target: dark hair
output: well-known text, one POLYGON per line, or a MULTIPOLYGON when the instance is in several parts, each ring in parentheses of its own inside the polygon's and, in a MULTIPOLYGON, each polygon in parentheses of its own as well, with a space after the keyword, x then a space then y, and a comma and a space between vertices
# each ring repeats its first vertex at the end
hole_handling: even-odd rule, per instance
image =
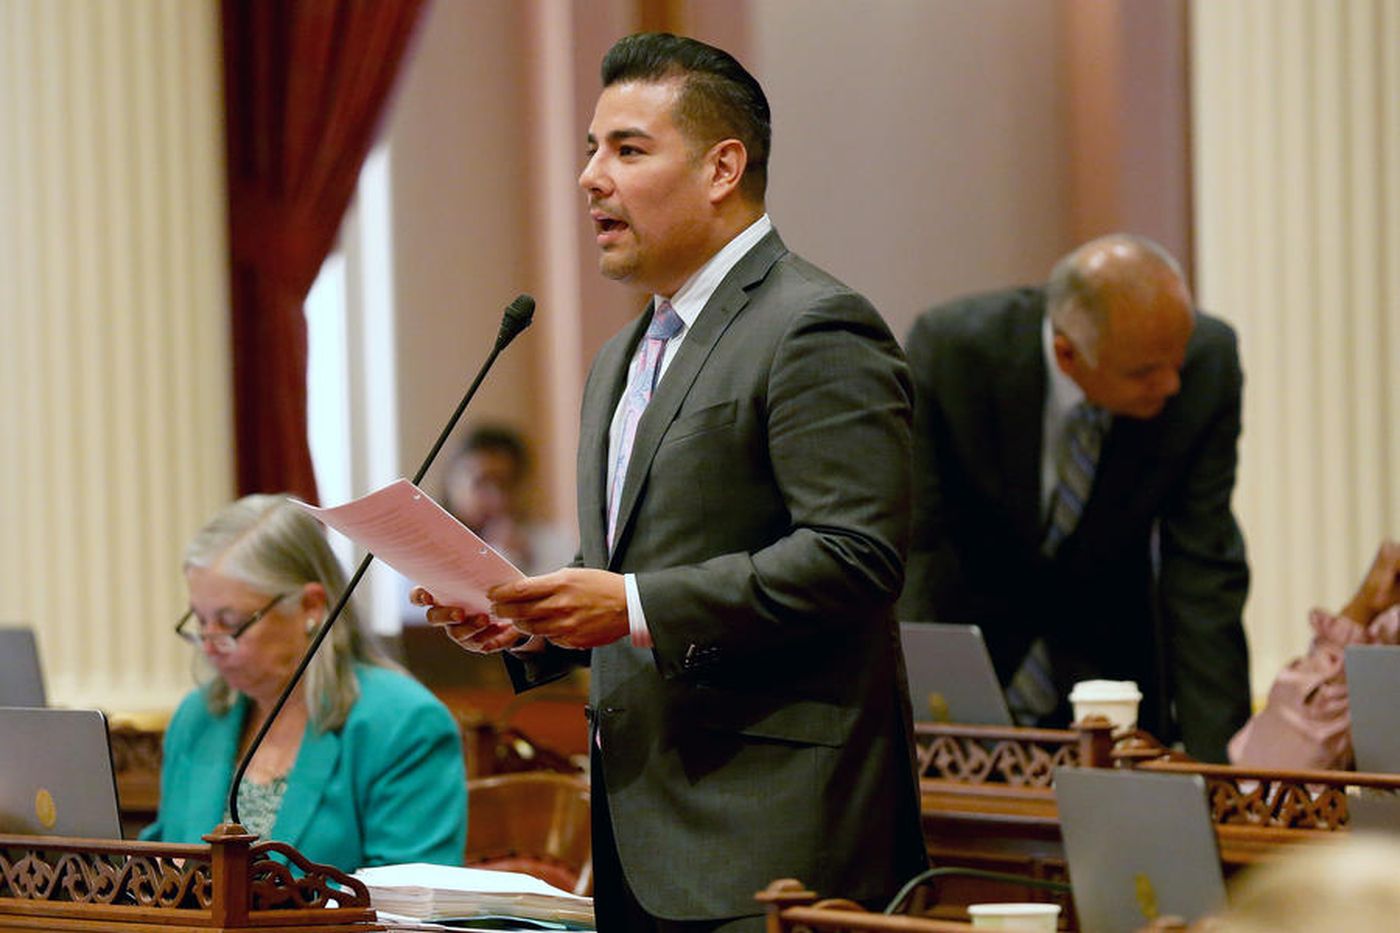
POLYGON ((516 464, 518 477, 526 475, 529 467, 529 458, 524 442, 518 433, 508 427, 492 425, 483 425, 472 430, 463 443, 461 450, 463 455, 484 451, 494 451, 503 453, 513 458, 516 464))
POLYGON ((704 147, 726 138, 737 138, 747 151, 747 165, 740 184, 743 192, 753 201, 762 202, 766 188, 767 165, 771 146, 771 115, 766 96, 756 79, 727 52, 690 38, 664 33, 638 33, 619 40, 606 54, 600 67, 603 87, 630 81, 660 82, 675 78, 683 81, 675 119, 682 132, 704 147))

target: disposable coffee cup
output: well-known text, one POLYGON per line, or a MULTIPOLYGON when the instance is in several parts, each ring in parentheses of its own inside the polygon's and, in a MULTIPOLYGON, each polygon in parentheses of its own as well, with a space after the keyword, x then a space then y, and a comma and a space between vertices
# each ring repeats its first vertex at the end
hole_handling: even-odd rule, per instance
POLYGON ((1116 731, 1130 731, 1136 727, 1139 705, 1142 695, 1136 683, 1132 681, 1090 680, 1076 683, 1069 696, 1073 708, 1075 722, 1082 722, 1090 716, 1098 715, 1107 718, 1114 726, 1116 731))
POLYGON ((1026 933, 1056 933, 1060 906, 1050 903, 1027 902, 1023 903, 987 903, 969 905, 968 910, 972 927, 983 929, 1019 931, 1026 933))

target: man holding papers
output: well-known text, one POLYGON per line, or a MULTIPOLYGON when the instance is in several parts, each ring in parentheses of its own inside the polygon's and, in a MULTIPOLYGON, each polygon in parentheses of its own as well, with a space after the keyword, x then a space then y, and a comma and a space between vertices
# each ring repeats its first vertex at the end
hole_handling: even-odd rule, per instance
POLYGON ((767 102, 756 80, 725 52, 688 39, 652 34, 624 38, 607 54, 582 176, 605 275, 653 294, 647 311, 600 350, 585 386, 578 463, 581 550, 574 567, 493 588, 493 618, 437 602, 421 588, 413 596, 470 651, 503 650, 517 690, 548 682, 579 663, 592 665, 595 908, 600 929, 761 930, 755 893, 776 877, 797 877, 815 888, 878 903, 923 866, 909 711, 893 613, 909 534, 911 388, 902 353, 868 301, 787 250, 764 210, 770 123, 767 102))

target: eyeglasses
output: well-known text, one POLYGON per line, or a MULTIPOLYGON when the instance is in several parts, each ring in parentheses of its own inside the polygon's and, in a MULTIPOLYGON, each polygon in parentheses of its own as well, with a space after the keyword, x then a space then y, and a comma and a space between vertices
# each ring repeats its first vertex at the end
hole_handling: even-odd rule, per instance
POLYGON ((291 594, 283 593, 274 597, 265 605, 229 631, 210 633, 203 632, 203 625, 197 621, 194 628, 190 626, 191 620, 196 618, 194 609, 190 608, 181 618, 175 628, 176 635, 197 647, 206 644, 216 652, 225 653, 232 651, 236 646, 237 640, 252 626, 272 610, 277 603, 291 594))

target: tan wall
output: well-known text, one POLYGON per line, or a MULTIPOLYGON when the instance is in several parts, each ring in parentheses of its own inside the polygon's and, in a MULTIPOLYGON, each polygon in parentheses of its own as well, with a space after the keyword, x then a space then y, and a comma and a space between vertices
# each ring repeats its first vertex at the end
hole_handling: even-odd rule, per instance
POLYGON ((1065 139, 1055 3, 886 2, 855 4, 834 0, 798 3, 764 0, 752 4, 754 63, 774 111, 775 135, 771 209, 788 244, 868 295, 902 338, 916 314, 935 302, 969 291, 1037 280, 1066 246, 1065 139))
MULTIPOLYGON (((175 550, 229 489, 228 397, 208 393, 198 417, 152 415, 128 433, 74 420, 85 398, 108 405, 149 392, 166 359, 142 335, 222 321, 221 230, 216 46, 207 4, 92 4, 69 0, 0 0, 0 66, 9 77, 0 100, 0 178, 10 215, 1 281, 6 360, 46 360, 16 351, 20 341, 45 340, 62 359, 64 313, 91 314, 101 330, 75 329, 74 349, 95 361, 67 380, 52 365, 32 376, 5 369, 4 441, 25 454, 4 467, 3 614, 61 627, 72 604, 109 611, 115 664, 139 672, 109 689, 137 706, 143 684, 177 679, 171 650, 153 677, 115 646, 149 644, 180 600, 175 550), (38 110, 57 93, 72 95, 74 120, 41 122, 38 110), (151 464, 178 464, 169 478, 178 507, 168 512, 151 464), (155 440, 142 439, 159 425, 192 425, 155 440), (181 76, 144 89, 156 67, 181 76), (161 539, 122 536, 137 521, 161 539), (100 143, 120 128, 124 147, 100 143)), ((1181 1, 1061 0, 692 0, 674 5, 688 29, 736 50, 767 86, 777 117, 771 212, 790 244, 871 295, 900 335, 923 306, 967 290, 1035 279, 1074 239, 1120 225, 1142 230, 1185 252, 1183 161, 1170 155, 1186 136, 1179 44, 1181 1)), ((1339 8, 1298 2, 1278 5, 1198 4, 1192 58, 1199 88, 1217 105, 1196 119, 1195 156, 1209 190, 1197 192, 1203 298, 1240 325, 1247 353, 1246 450, 1241 497, 1258 580, 1250 610, 1264 684, 1283 654, 1301 645, 1304 604, 1339 601, 1381 532, 1395 533, 1396 379, 1385 355, 1395 332, 1394 176, 1397 24, 1392 1, 1339 8), (1315 81, 1286 65, 1305 53, 1315 81)), ((571 521, 574 434, 581 375, 597 346, 639 307, 639 297, 599 278, 574 179, 604 48, 633 25, 634 0, 442 0, 432 5, 388 126, 392 149, 401 463, 411 471, 485 353, 504 304, 521 290, 541 297, 538 323, 502 360, 473 413, 524 425, 541 453, 540 505, 571 521)), ((100 649, 77 648, 52 681, 102 687, 100 649)), ((227 360, 208 360, 190 378, 226 375, 227 360)))
MULTIPOLYGON (((1068 179, 1071 148, 1064 117, 1066 77, 1061 6, 1052 0, 980 3, 884 0, 856 5, 842 0, 724 0, 678 4, 683 28, 735 51, 765 84, 776 118, 770 209, 787 243, 871 296, 901 338, 919 310, 962 292, 1039 279, 1071 242, 1068 179)), ((633 28, 634 5, 623 0, 580 3, 484 1, 434 4, 389 126, 393 157, 402 463, 410 471, 456 399, 495 329, 501 306, 522 289, 542 298, 536 325, 503 359, 474 406, 474 418, 496 417, 525 427, 542 455, 537 497, 542 508, 571 523, 574 432, 581 379, 594 352, 645 300, 597 275, 594 250, 575 182, 597 87, 597 63, 610 43, 633 28)))

